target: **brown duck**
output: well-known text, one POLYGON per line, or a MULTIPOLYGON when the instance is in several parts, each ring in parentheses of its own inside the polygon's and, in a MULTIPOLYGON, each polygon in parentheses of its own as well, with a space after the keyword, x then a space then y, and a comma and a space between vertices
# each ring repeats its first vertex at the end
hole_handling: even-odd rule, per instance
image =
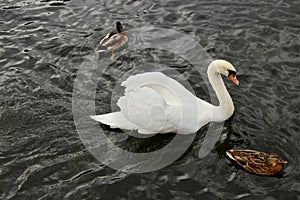
POLYGON ((260 175, 272 176, 281 174, 284 168, 284 164, 287 164, 288 162, 281 159, 278 155, 274 154, 269 154, 264 152, 260 152, 252 150, 227 150, 226 153, 228 157, 235 161, 248 172, 260 175))

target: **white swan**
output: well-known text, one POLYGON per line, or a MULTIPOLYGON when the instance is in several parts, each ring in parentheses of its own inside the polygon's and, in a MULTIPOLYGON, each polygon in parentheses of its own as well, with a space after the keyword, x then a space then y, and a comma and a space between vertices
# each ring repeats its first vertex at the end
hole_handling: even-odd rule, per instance
POLYGON ((91 116, 92 119, 108 125, 112 128, 118 128, 130 130, 136 130, 142 134, 164 133, 171 132, 183 134, 193 133, 209 122, 220 122, 229 119, 234 111, 234 106, 231 98, 225 86, 220 74, 227 76, 237 85, 239 84, 236 75, 236 70, 230 63, 224 60, 215 60, 209 64, 207 72, 209 80, 216 94, 220 104, 216 106, 206 102, 195 96, 177 81, 159 72, 149 72, 131 76, 121 84, 126 87, 124 96, 120 97, 117 103, 121 111, 106 114, 91 116))

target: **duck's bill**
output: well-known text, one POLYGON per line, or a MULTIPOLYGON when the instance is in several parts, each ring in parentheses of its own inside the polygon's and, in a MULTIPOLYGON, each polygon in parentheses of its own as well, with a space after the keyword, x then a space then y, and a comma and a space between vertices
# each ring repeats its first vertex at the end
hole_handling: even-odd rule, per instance
POLYGON ((239 82, 235 75, 231 74, 232 75, 229 75, 230 80, 237 85, 239 85, 239 82))
POLYGON ((288 164, 288 162, 286 161, 282 161, 279 163, 284 164, 288 164))

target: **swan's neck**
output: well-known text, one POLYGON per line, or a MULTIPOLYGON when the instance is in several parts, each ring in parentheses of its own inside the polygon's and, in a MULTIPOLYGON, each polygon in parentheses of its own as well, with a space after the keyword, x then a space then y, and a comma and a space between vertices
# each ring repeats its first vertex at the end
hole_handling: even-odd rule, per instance
POLYGON ((212 121, 220 122, 226 120, 231 117, 234 111, 234 106, 231 98, 229 93, 228 92, 222 79, 220 74, 219 74, 216 69, 216 65, 213 61, 209 66, 207 71, 209 80, 211 84, 213 89, 215 92, 219 102, 219 105, 215 107, 215 111, 213 112, 212 121))

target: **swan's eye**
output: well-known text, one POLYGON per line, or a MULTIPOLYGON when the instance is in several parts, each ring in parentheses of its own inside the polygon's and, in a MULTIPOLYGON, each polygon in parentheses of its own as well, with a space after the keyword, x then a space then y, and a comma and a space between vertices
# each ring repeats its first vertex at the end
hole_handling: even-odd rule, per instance
POLYGON ((236 75, 236 71, 230 70, 228 68, 228 78, 231 74, 232 75, 235 77, 236 75))

